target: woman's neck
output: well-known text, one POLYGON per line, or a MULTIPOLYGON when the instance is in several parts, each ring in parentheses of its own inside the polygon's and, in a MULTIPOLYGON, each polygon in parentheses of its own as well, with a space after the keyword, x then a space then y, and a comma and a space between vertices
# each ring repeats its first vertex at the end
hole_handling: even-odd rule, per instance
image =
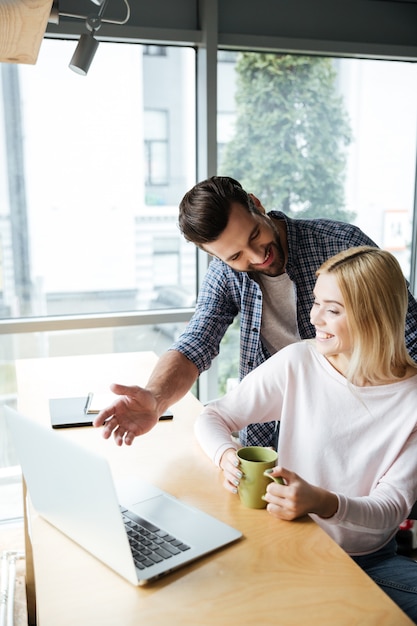
POLYGON ((347 379, 347 373, 350 360, 344 355, 339 354, 333 355, 325 356, 326 360, 330 363, 331 366, 343 376, 347 379))

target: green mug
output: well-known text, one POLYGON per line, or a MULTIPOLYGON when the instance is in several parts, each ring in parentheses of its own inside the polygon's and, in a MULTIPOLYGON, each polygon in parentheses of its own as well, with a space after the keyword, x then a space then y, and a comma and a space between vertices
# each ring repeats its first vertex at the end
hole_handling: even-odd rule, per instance
POLYGON ((242 448, 237 451, 237 455, 240 461, 240 465, 243 475, 238 488, 239 497, 241 501, 246 507, 258 509, 265 508, 267 504, 262 498, 270 481, 268 477, 264 475, 265 470, 272 468, 276 465, 278 457, 277 453, 274 449, 258 446, 251 446, 242 448))

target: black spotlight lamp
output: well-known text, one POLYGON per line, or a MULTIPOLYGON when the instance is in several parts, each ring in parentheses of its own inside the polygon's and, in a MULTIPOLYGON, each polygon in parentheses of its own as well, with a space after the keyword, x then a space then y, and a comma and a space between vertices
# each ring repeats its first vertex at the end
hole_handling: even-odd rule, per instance
POLYGON ((84 19, 86 27, 87 33, 81 35, 69 65, 70 69, 79 74, 85 76, 87 74, 93 59, 99 45, 99 41, 94 36, 97 30, 105 23, 120 25, 126 24, 130 17, 130 6, 128 0, 123 0, 126 10, 126 17, 122 21, 106 19, 103 16, 109 0, 91 0, 91 2, 99 7, 97 14, 90 15, 86 17, 81 15, 59 11, 59 0, 54 0, 51 15, 50 21, 59 24, 59 17, 63 17, 79 19, 84 19))
MULTIPOLYGON (((86 21, 86 27, 90 32, 81 35, 76 48, 69 64, 69 68, 75 72, 83 76, 87 75, 89 69, 100 42, 94 37, 95 32, 101 27, 101 20, 100 16, 89 16, 86 21)), ((105 2, 102 7, 106 4, 105 2)))

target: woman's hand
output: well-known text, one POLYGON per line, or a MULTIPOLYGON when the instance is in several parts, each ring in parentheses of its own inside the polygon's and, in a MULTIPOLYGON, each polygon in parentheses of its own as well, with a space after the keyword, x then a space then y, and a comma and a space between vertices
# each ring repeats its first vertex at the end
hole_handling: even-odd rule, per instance
POLYGON ((273 478, 283 478, 284 485, 273 482, 268 486, 264 498, 267 503, 267 511, 273 516, 279 519, 289 520, 293 520, 311 513, 315 513, 321 517, 326 518, 333 516, 336 512, 338 507, 338 499, 336 494, 310 484, 295 473, 280 467, 276 467, 268 474, 273 478))
POLYGON ((224 478, 223 486, 229 491, 235 494, 237 493, 237 489, 243 474, 239 467, 240 463, 234 448, 228 448, 223 454, 220 461, 220 468, 223 470, 224 478))

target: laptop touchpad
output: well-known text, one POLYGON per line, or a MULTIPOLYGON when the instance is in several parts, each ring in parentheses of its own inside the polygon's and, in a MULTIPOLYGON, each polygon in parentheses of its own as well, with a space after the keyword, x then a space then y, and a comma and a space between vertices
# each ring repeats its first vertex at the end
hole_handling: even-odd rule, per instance
POLYGON ((198 529, 201 529, 201 514, 170 497, 163 494, 138 503, 130 508, 133 512, 161 528, 167 530, 171 533, 189 543, 191 540, 195 541, 195 535, 199 533, 198 529))

